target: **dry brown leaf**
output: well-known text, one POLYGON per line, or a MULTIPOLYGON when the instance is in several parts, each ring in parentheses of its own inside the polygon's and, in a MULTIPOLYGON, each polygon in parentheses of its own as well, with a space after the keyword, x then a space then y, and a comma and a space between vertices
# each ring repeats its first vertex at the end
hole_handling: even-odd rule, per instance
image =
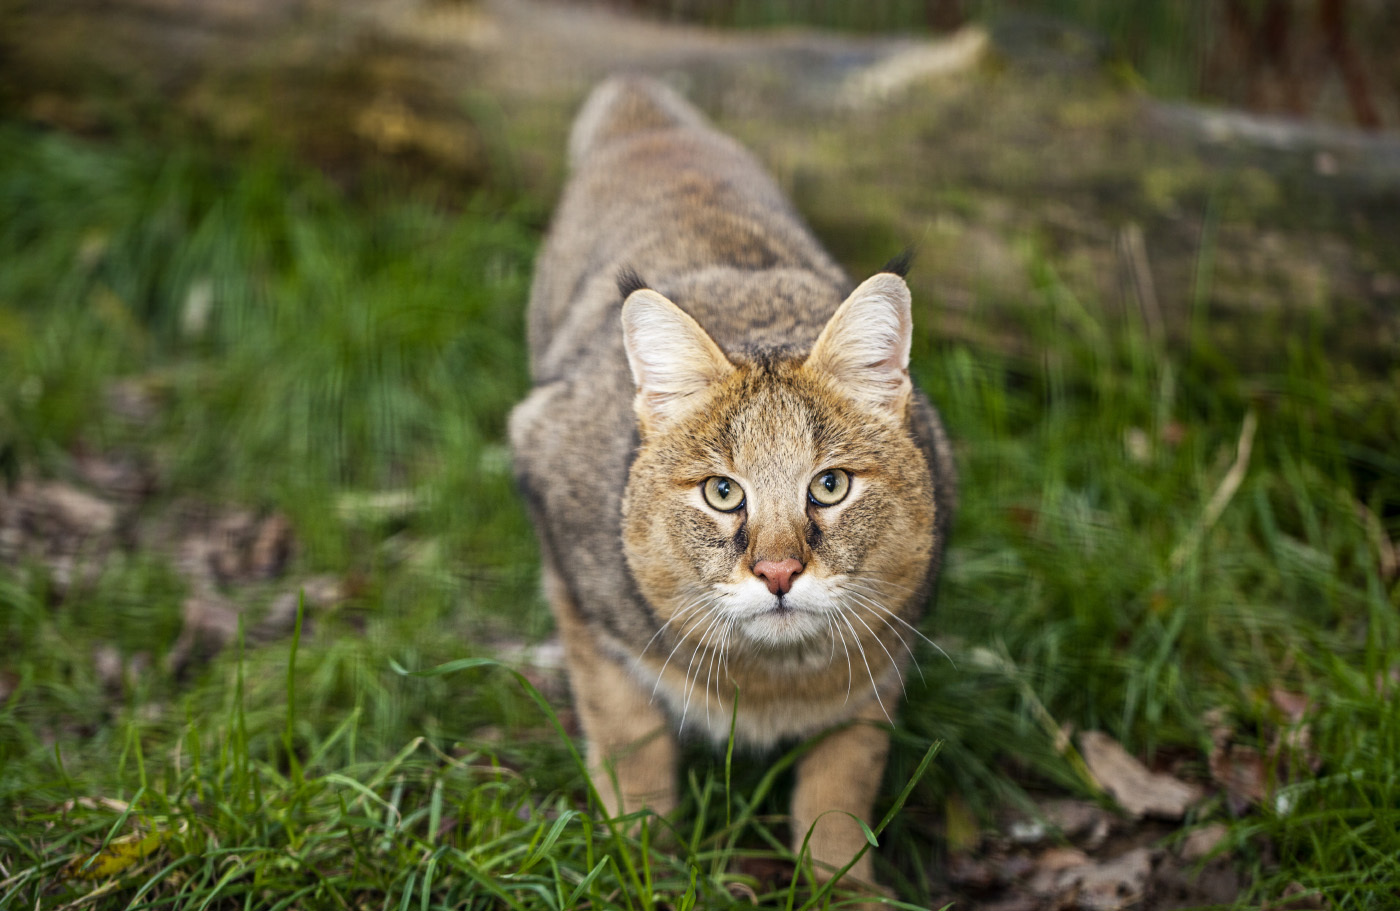
POLYGON ((1244 887, 1243 877, 1229 857, 1219 857, 1203 866, 1197 861, 1174 858, 1168 855, 1157 859, 1151 891, 1151 906, 1162 910, 1207 907, 1227 907, 1235 904, 1244 887))
POLYGON ((1228 827, 1222 823, 1217 822, 1193 829, 1181 845, 1179 853, 1182 859, 1189 862, 1197 862, 1205 859, 1216 850, 1228 832, 1228 827))
POLYGON ((1057 846, 1046 849, 1037 856, 1035 863, 1038 869, 1057 873, 1064 870, 1089 864, 1091 858, 1084 852, 1075 848, 1057 846))
POLYGON ((1030 817, 1018 810, 1001 820, 1002 828, 1013 843, 1030 847, 1042 843, 1053 836, 1063 837, 1088 850, 1096 850, 1108 836, 1111 826, 1110 814, 1096 804, 1072 798, 1037 799, 1035 808, 1030 817))
POLYGON ((223 517, 212 534, 216 549, 213 555, 215 569, 220 578, 227 582, 242 582, 269 579, 279 574, 290 553, 291 545, 291 526, 285 518, 276 514, 260 519, 245 511, 238 511, 223 517))
POLYGON ((154 473, 149 465, 136 456, 126 456, 103 453, 99 454, 80 452, 75 455, 74 466, 82 481, 108 497, 125 502, 140 501, 149 495, 156 487, 154 473))
POLYGON ((1108 836, 1111 824, 1109 814, 1095 804, 1080 800, 1064 798, 1045 801, 1040 806, 1048 823, 1057 829, 1065 837, 1091 851, 1101 846, 1108 836))
MULTIPOLYGON (((1044 911, 1040 897, 1027 893, 1020 893, 1001 898, 994 901, 978 903, 976 907, 980 911, 1044 911)), ((929 907, 936 908, 943 907, 940 903, 936 901, 929 907)), ((958 907, 955 903, 953 907, 958 907)))
POLYGON ((35 505, 44 508, 51 518, 63 524, 62 530, 72 534, 91 537, 109 534, 115 529, 117 521, 117 510, 110 503, 62 482, 48 482, 34 486, 33 493, 35 505))
POLYGON ((966 852, 950 854, 947 862, 946 875, 949 882, 960 889, 977 893, 984 893, 996 886, 999 880, 996 870, 991 862, 984 858, 973 857, 966 852))
POLYGON ((233 602, 214 593, 208 592, 187 597, 182 607, 183 617, 182 629, 166 660, 170 670, 178 674, 195 660, 207 660, 230 643, 236 637, 240 610, 233 602))
POLYGON ((1204 795, 1200 788, 1169 775, 1151 772, 1138 760, 1126 752, 1118 742, 1104 732, 1086 731, 1080 734, 1080 747, 1086 763, 1100 786, 1126 811, 1135 818, 1146 816, 1175 820, 1182 818, 1186 810, 1204 795))
POLYGON ((258 526, 250 543, 247 564, 249 575, 256 579, 270 579, 280 575, 291 555, 293 544, 292 526, 289 520, 281 514, 274 514, 265 518, 258 526))
POLYGON ((1106 862, 1089 864, 1064 870, 1059 874, 1058 885, 1062 894, 1073 893, 1072 907, 1084 911, 1115 911, 1132 907, 1141 901, 1146 894, 1152 877, 1152 851, 1147 848, 1136 848, 1106 862))
POLYGON ((1308 889, 1298 882, 1292 882, 1283 891, 1279 898, 1269 903, 1265 906, 1269 911, 1327 911, 1329 904, 1323 896, 1316 891, 1308 889))
POLYGON ((125 669, 120 651, 113 645, 109 643, 97 646, 93 652, 93 667, 99 681, 107 692, 114 695, 120 694, 124 688, 125 669))
POLYGON ((1310 707, 1310 700, 1304 695, 1295 693, 1279 688, 1273 688, 1270 693, 1270 701, 1277 710, 1282 714, 1285 721, 1290 724, 1297 724, 1302 721, 1310 707))
POLYGON ((1212 779, 1224 789, 1232 811, 1240 814, 1250 806, 1261 803, 1266 795, 1266 774, 1263 760, 1259 751, 1255 748, 1239 744, 1231 744, 1224 746, 1215 746, 1209 758, 1209 767, 1212 779))

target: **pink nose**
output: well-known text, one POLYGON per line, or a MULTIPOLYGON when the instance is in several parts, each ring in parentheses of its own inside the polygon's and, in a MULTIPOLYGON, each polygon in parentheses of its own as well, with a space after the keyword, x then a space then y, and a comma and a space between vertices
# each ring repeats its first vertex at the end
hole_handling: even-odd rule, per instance
POLYGON ((793 577, 804 570, 804 564, 794 558, 788 558, 781 561, 761 560, 753 566, 753 573, 764 580, 770 592, 775 595, 785 594, 791 589, 793 577))

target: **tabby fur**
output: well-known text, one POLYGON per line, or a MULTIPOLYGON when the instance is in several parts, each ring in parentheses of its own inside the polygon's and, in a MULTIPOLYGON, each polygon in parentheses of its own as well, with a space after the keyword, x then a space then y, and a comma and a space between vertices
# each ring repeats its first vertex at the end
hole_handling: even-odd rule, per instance
MULTIPOLYGON (((912 302, 900 270, 881 272, 854 289, 756 160, 667 87, 647 79, 617 76, 596 88, 576 119, 569 145, 572 172, 537 264, 528 319, 534 391, 513 412, 510 430, 517 474, 540 539, 546 595, 557 618, 595 785, 609 813, 675 807, 676 734, 700 733, 720 743, 730 735, 753 752, 822 735, 799 761, 792 807, 794 849, 807 838, 819 872, 845 865, 865 843, 854 817, 869 820, 918 619, 931 593, 954 504, 954 470, 940 420, 907 376, 912 302), (706 500, 711 478, 744 504, 725 513, 706 500), (813 496, 838 494, 846 477, 845 499, 824 507, 813 496)), ((851 872, 870 882, 868 855, 851 872)))

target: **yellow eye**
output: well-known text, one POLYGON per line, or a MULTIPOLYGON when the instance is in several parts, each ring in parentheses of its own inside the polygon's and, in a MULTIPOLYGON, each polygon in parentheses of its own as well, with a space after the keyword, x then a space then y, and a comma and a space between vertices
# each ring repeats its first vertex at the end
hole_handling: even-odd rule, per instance
POLYGON ((704 482, 702 488, 703 495, 707 503, 716 510, 723 512, 731 512, 742 506, 745 500, 743 489, 734 480, 724 477, 711 477, 704 482))
POLYGON ((848 495, 850 488, 850 474, 843 469, 833 468, 824 471, 816 476, 809 486, 809 497, 813 503, 819 506, 831 506, 839 503, 848 495))

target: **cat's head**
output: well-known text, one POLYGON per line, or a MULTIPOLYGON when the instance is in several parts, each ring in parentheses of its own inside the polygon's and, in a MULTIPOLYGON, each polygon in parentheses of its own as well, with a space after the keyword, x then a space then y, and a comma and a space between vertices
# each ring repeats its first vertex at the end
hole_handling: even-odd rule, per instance
POLYGON ((627 296, 622 316, 627 356, 637 388, 635 407, 642 438, 624 497, 624 544, 628 563, 647 601, 674 633, 733 651, 810 652, 853 638, 869 641, 916 612, 934 552, 935 502, 929 466, 913 435, 908 367, 911 327, 909 290, 900 276, 882 272, 863 283, 839 306, 806 356, 769 352, 730 359, 696 321, 656 291, 638 288, 627 296))

